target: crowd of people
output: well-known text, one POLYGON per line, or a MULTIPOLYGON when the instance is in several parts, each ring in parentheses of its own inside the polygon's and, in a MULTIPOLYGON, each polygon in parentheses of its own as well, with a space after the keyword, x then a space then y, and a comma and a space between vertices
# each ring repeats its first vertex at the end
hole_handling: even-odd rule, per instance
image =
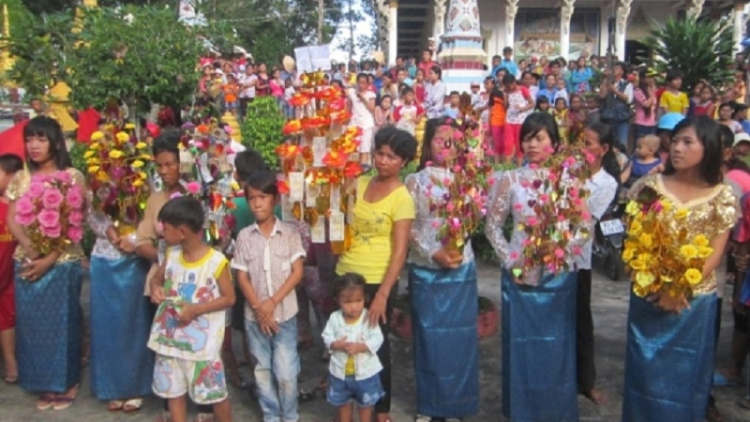
MULTIPOLYGON (((514 61, 510 47, 494 61, 489 76, 470 85, 471 109, 462 107, 460 92, 446 92, 441 70, 428 50, 420 62, 400 59, 392 70, 370 63, 335 66, 327 79, 346 90, 353 124, 361 128, 360 158, 373 169, 358 178, 349 249, 336 257, 328 244, 314 244, 307 224, 282 220, 277 176, 254 150, 239 152, 234 159, 234 177, 243 189, 235 199, 233 245, 214 249, 200 237, 207 217, 198 201, 186 195, 181 179, 180 130, 164 127, 149 146, 161 189, 152 191, 134 236, 122 235, 107 217, 90 209, 86 219, 97 239, 90 258, 91 305, 90 332, 91 393, 111 411, 136 412, 151 393, 165 400, 161 421, 186 422, 187 397, 199 405, 197 422, 232 420, 227 380, 241 385, 231 334, 240 332, 254 376, 254 388, 265 422, 300 421, 298 406, 307 393, 299 388, 300 351, 312 342, 311 312, 322 333, 329 376, 320 382, 340 422, 352 422, 355 405, 361 421, 391 422, 392 365, 389 335, 397 285, 405 268, 414 333, 416 421, 458 421, 478 413, 480 408, 477 270, 471 243, 460 251, 442 244, 434 234, 441 217, 434 199, 446 196, 432 181, 453 178, 449 164, 458 152, 451 140, 464 135, 459 120, 474 119, 485 124, 485 146, 504 170, 494 175, 485 224, 486 235, 502 266, 502 410, 513 421, 577 421, 579 393, 599 405, 608 399, 596 386, 591 298, 592 239, 574 243, 582 252, 561 271, 519 275, 513 268, 528 245, 528 233, 516 223, 535 213, 534 202, 547 191, 536 181, 552 177, 544 166, 561 144, 581 141, 590 158, 588 181, 566 180, 571 189, 590 192, 583 206, 596 222, 626 185, 631 201, 649 189, 690 211, 673 230, 709 239, 712 249, 693 297, 673 297, 663 292, 630 299, 622 421, 722 420, 711 391, 724 281, 715 276, 726 250, 733 280, 734 340, 729 382, 739 382, 748 348, 749 302, 741 300, 750 249, 750 168, 741 160, 750 150, 742 80, 720 93, 704 81, 690 96, 681 91, 681 75, 676 69, 666 73, 664 87, 656 87, 654 72, 596 58, 514 61), (415 128, 425 123, 419 158, 415 128), (402 169, 417 160, 417 171, 402 179, 402 169), (584 127, 580 140, 570 139, 573 127, 584 127)), ((29 233, 16 220, 19 203, 33 176, 67 172, 74 184, 85 186, 84 176, 73 167, 59 123, 42 115, 29 120, 24 129, 26 161, 14 155, 0 155, 0 275, 0 333, 6 381, 38 395, 37 409, 68 409, 77 398, 86 351, 80 300, 84 255, 80 245, 45 255, 34 249, 29 233)), ((299 74, 239 60, 206 63, 196 99, 240 115, 257 96, 274 96, 285 116, 295 115, 289 99, 299 87, 299 74)), ((750 410, 750 392, 738 404, 750 410)))

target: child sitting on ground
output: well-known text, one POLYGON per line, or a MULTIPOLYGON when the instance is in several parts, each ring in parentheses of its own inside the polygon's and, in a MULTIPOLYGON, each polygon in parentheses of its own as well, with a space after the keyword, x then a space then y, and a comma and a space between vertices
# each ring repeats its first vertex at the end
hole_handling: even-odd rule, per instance
POLYGON ((621 175, 621 181, 625 187, 631 187, 638 179, 651 173, 653 169, 658 172, 662 162, 658 155, 661 142, 658 136, 654 135, 647 135, 638 139, 634 156, 627 164, 621 175))
POLYGON ((18 367, 15 355, 15 330, 14 263, 13 257, 16 247, 16 241, 7 227, 6 220, 8 209, 8 200, 5 196, 5 191, 14 174, 23 169, 23 161, 18 156, 11 154, 0 155, 0 349, 5 367, 4 380, 7 384, 16 384, 18 380, 18 367))
POLYGON ((226 320, 226 310, 236 302, 227 260, 224 255, 203 242, 204 210, 200 202, 190 196, 181 196, 166 203, 159 213, 159 220, 163 225, 164 239, 168 246, 164 260, 157 273, 150 281, 152 302, 159 305, 151 331, 148 347, 156 352, 153 388, 155 394, 167 400, 172 422, 187 422, 187 411, 186 392, 196 404, 213 405, 215 419, 220 422, 230 422, 232 418, 221 352, 226 320), (203 341, 192 341, 196 333, 202 333, 203 341))
POLYGON ((325 344, 332 351, 329 366, 329 387, 327 397, 329 403, 338 407, 338 422, 353 422, 351 402, 357 402, 360 422, 367 422, 371 421, 374 404, 384 395, 379 375, 383 367, 376 354, 385 339, 378 325, 372 326, 367 323, 367 309, 365 309, 365 279, 361 274, 348 273, 336 278, 333 282, 333 293, 340 309, 332 314, 322 334, 325 344))

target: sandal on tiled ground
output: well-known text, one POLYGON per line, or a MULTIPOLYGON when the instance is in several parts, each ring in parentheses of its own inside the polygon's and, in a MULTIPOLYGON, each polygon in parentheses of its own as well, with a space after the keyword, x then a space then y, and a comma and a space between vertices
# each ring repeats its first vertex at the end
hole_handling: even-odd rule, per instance
POLYGON ((16 375, 7 374, 4 378, 5 383, 6 383, 10 385, 16 384, 18 381, 18 377, 17 373, 16 375))
POLYGON ((125 402, 121 400, 112 400, 107 403, 107 408, 109 412, 116 412, 122 410, 125 402))
POLYGON ((122 410, 126 413, 131 413, 136 412, 142 409, 143 405, 143 398, 131 398, 133 399, 126 400, 122 406, 122 410))
POLYGON ((195 422, 214 422, 214 415, 209 413, 198 413, 195 419, 195 422))
POLYGON ((54 395, 50 393, 48 393, 40 396, 36 403, 36 405, 37 409, 42 410, 46 410, 52 408, 52 407, 54 403, 54 395))
POLYGON ((72 406, 76 398, 79 391, 79 386, 77 385, 69 389, 65 394, 59 395, 54 398, 53 403, 52 410, 59 411, 67 409, 72 406), (72 393, 72 396, 68 395, 72 393))

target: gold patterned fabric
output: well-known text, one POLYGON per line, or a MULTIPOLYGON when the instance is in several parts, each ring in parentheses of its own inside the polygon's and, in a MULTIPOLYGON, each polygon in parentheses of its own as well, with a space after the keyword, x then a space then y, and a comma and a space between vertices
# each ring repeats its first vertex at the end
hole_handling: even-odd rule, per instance
MULTIPOLYGON (((12 201, 16 201, 28 190, 32 175, 28 169, 24 169, 13 176, 6 190, 6 196, 12 201)), ((70 245, 58 258, 57 263, 62 263, 70 261, 78 261, 84 257, 83 249, 80 244, 70 245)), ((85 179, 82 173, 72 167, 65 170, 70 173, 74 185, 82 185, 86 192, 85 179)), ((14 258, 17 262, 26 259, 26 254, 22 246, 19 244, 15 251, 14 258)))
MULTIPOLYGON (((676 235, 682 232, 686 232, 689 239, 701 234, 711 240, 718 236, 727 232, 733 227, 740 216, 739 205, 729 186, 723 183, 715 186, 711 192, 705 196, 684 203, 669 192, 664 186, 661 174, 645 177, 637 182, 629 192, 630 199, 635 200, 644 188, 650 188, 674 204, 671 209, 662 211, 674 214, 674 218, 668 218, 668 230, 676 235), (683 213, 687 211, 687 215, 677 218, 677 213, 683 213)), ((693 288, 693 294, 697 295, 713 293, 716 289, 716 277, 715 272, 693 288)))

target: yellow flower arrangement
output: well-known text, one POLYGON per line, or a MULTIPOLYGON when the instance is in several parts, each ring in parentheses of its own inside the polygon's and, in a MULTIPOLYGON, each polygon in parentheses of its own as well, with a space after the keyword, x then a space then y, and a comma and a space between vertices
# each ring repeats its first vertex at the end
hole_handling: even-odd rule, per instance
POLYGON ((703 278, 702 270, 706 260, 713 251, 705 235, 697 235, 690 238, 686 229, 679 227, 684 224, 691 211, 684 208, 677 208, 668 200, 660 196, 650 188, 644 188, 636 200, 630 202, 626 209, 629 221, 629 226, 622 256, 625 263, 630 267, 634 293, 640 297, 659 292, 665 292, 674 297, 691 297, 694 288, 702 282, 703 278))
POLYGON ((121 229, 121 235, 131 231, 142 216, 149 193, 148 174, 141 169, 145 166, 144 160, 150 160, 150 155, 146 153, 144 143, 138 141, 132 133, 135 128, 133 124, 126 124, 123 130, 117 130, 110 124, 111 130, 97 131, 92 134, 88 149, 84 154, 87 166, 87 175, 88 183, 93 193, 93 206, 95 210, 102 212, 109 216, 115 225, 121 229))

